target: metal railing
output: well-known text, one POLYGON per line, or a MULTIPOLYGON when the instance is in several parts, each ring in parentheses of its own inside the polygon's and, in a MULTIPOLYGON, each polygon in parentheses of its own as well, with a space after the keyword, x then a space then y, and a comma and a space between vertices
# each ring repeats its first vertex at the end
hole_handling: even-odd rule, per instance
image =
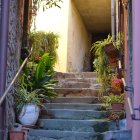
MULTIPOLYGON (((140 121, 140 118, 136 117, 136 115, 135 111, 139 111, 140 113, 140 105, 138 108, 134 108, 132 104, 132 102, 130 98, 131 97, 127 97, 127 101, 129 109, 131 116, 132 120, 135 120, 140 121)), ((126 82, 124 78, 122 78, 123 84, 126 92, 127 91, 134 92, 134 88, 130 86, 127 86, 126 82)))
POLYGON ((1 106, 9 92, 9 91, 15 82, 23 68, 28 60, 32 53, 33 48, 32 47, 29 54, 23 62, 16 74, 13 79, 9 85, 0 99, 0 106, 1 106))

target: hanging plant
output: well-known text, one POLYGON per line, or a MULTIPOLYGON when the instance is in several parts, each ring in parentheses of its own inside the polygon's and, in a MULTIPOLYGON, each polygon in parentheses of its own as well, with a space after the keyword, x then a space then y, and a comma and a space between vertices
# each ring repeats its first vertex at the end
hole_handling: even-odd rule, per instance
POLYGON ((111 62, 114 61, 116 61, 116 59, 115 60, 113 59, 114 57, 116 55, 113 55, 113 57, 110 57, 111 56, 107 54, 111 54, 112 55, 112 51, 116 51, 117 49, 117 53, 116 57, 117 59, 119 56, 120 42, 122 43, 122 41, 120 41, 120 35, 121 36, 123 35, 119 34, 118 34, 119 36, 118 36, 116 41, 113 41, 111 36, 109 34, 107 38, 108 39, 106 39, 93 43, 91 50, 95 56, 96 58, 96 63, 95 61, 94 66, 98 75, 98 79, 99 83, 101 83, 102 87, 101 85, 100 96, 103 96, 104 93, 107 93, 108 89, 108 86, 109 88, 111 84, 111 80, 112 76, 114 76, 112 64, 111 66, 111 62), (105 48, 107 47, 108 49, 105 48), (110 52, 111 50, 111 53, 110 52))

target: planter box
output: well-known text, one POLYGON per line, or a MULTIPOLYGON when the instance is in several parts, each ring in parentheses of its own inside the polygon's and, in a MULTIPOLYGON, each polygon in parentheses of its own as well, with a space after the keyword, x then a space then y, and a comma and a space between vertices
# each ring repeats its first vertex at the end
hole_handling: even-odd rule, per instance
POLYGON ((112 110, 117 111, 125 110, 124 109, 124 104, 122 103, 113 103, 112 105, 111 103, 112 110))
POLYGON ((26 140, 26 132, 24 131, 9 131, 9 136, 10 140, 26 140))

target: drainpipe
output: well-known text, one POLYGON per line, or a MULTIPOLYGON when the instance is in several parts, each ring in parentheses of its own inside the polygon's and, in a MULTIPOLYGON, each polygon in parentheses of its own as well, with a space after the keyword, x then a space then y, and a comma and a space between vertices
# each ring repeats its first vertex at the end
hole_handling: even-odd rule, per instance
POLYGON ((114 9, 114 0, 111 0, 111 26, 112 38, 114 42, 115 38, 115 28, 114 25, 115 27, 114 20, 115 22, 114 9))
MULTIPOLYGON (((132 22, 133 32, 133 76, 134 92, 134 106, 135 108, 139 108, 140 104, 140 37, 139 39, 140 35, 140 6, 139 8, 140 4, 140 0, 133 0, 132 3, 132 16, 133 20, 132 18, 133 24, 132 22)), ((132 140, 140 140, 140 121, 137 121, 133 120, 132 136, 132 140)), ((140 118, 139 112, 138 110, 136 116, 136 117, 140 118)))
MULTIPOLYGON (((10 0, 3 0, 1 1, 2 3, 1 15, 1 19, 0 23, 1 21, 0 32, 0 97, 2 96, 5 90, 6 80, 6 71, 7 57, 7 53, 8 37, 9 20, 9 12, 10 4, 10 0)), ((6 125, 4 117, 6 117, 5 114, 6 109, 4 109, 5 107, 5 103, 3 103, 1 107, 0 105, 0 131, 1 129, 0 134, 0 140, 4 140, 6 139, 5 137, 6 135, 1 131, 4 130, 5 130, 5 125, 6 125)))
POLYGON ((119 25, 119 21, 118 10, 118 4, 119 6, 118 2, 119 4, 118 0, 116 0, 116 38, 118 35, 119 30, 118 29, 119 25))

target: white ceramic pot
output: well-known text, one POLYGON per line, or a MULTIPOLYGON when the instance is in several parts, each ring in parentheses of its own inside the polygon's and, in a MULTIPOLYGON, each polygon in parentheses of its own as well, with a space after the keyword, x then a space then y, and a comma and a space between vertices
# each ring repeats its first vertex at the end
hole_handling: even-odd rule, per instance
POLYGON ((35 125, 38 119, 39 115, 39 111, 40 111, 39 107, 35 104, 33 104, 29 103, 29 104, 24 105, 20 113, 19 114, 18 119, 21 124, 26 125, 35 125))

